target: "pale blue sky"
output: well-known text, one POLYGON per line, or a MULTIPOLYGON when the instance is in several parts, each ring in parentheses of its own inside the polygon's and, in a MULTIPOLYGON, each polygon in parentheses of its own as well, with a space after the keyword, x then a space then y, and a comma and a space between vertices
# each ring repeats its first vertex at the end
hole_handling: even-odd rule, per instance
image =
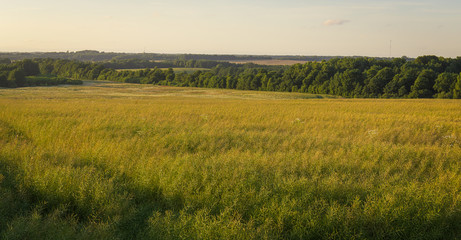
POLYGON ((388 1, 377 1, 354 0, 348 1, 330 0, 324 1, 314 0, 252 0, 216 1, 200 0, 193 1, 177 0, 132 0, 128 1, 116 0, 81 0, 77 1, 59 0, 0 0, 1 11, 0 18, 0 51, 72 51, 88 49, 104 51, 125 52, 188 53, 225 54, 330 55, 400 56, 416 56, 430 54, 448 57, 461 56, 461 0, 388 1), (390 54, 390 40, 392 40, 392 51, 390 54))

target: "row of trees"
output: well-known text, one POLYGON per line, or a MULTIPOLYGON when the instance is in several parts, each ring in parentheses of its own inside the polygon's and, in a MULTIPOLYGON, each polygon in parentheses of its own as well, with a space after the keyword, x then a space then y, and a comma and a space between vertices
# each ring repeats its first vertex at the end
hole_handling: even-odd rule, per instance
POLYGON ((25 60, 17 62, 13 64, 7 59, 2 59, 0 66, 0 87, 15 87, 26 86, 26 76, 33 76, 39 74, 39 70, 38 63, 30 60, 25 60))
POLYGON ((175 73, 171 68, 163 70, 156 67, 133 71, 118 71, 100 64, 77 62, 79 61, 47 59, 25 60, 9 64, 0 64, 0 84, 7 87, 13 81, 18 87, 24 83, 20 81, 24 76, 43 75, 52 75, 74 79, 107 80, 123 82, 198 87, 251 90, 301 92, 320 94, 331 94, 346 97, 422 98, 461 98, 461 56, 455 59, 432 56, 422 56, 412 61, 405 58, 398 58, 390 60, 370 58, 336 58, 326 61, 298 64, 287 67, 281 67, 249 65, 219 64, 208 71, 198 71, 191 73, 175 73))
MULTIPOLYGON (((125 53, 103 52, 92 50, 82 50, 84 51, 66 52, 30 52, 32 53, 24 52, 0 52, 0 58, 6 58, 14 60, 33 59, 40 58, 66 59, 70 60, 87 61, 96 62, 127 59, 154 60, 185 60, 183 61, 192 60, 200 60, 223 61, 246 60, 267 60, 277 58, 280 56, 243 55, 221 55, 199 54, 171 54, 149 53, 125 53)), ((301 56, 282 56, 286 59, 291 57, 295 60, 301 56)), ((328 59, 324 57, 312 56, 318 59, 328 59)))
POLYGON ((99 76, 99 70, 104 69, 101 65, 81 63, 81 62, 66 60, 38 59, 32 60, 27 59, 14 62, 2 61, 6 63, 0 64, 0 87, 9 87, 9 88, 30 86, 45 85, 70 84, 80 84, 83 82, 77 79, 96 79, 91 77, 95 77, 99 76))
POLYGON ((35 59, 34 61, 38 63, 39 67, 40 74, 45 75, 55 75, 61 77, 84 80, 96 80, 98 77, 101 71, 105 69, 101 64, 89 63, 82 62, 74 60, 50 59, 35 59))
POLYGON ((162 70, 156 67, 152 69, 146 68, 148 69, 140 70, 133 71, 129 70, 119 71, 113 69, 107 68, 101 71, 97 79, 98 80, 105 80, 122 82, 131 83, 154 84, 165 85, 169 85, 173 82, 176 77, 175 71, 171 68, 166 70, 162 70))
POLYGON ((158 61, 154 61, 139 59, 124 59, 120 60, 113 60, 103 63, 104 66, 108 68, 119 69, 134 69, 153 68, 157 67, 158 68, 211 68, 215 67, 220 64, 223 66, 237 66, 237 64, 233 64, 228 62, 221 62, 210 60, 172 60, 158 61))
POLYGON ((110 68, 106 68, 100 64, 82 62, 73 60, 51 59, 27 59, 20 61, 12 62, 4 60, 5 64, 0 64, 0 87, 18 87, 44 85, 55 85, 64 83, 71 84, 76 84, 81 83, 80 79, 89 80, 107 80, 132 83, 167 84, 175 79, 175 73, 171 68, 167 70, 161 70, 157 68, 134 71, 118 71, 110 68))
POLYGON ((399 58, 391 60, 382 60, 371 58, 338 58, 327 61, 317 62, 309 62, 305 64, 297 64, 287 68, 281 68, 277 70, 269 70, 265 68, 246 68, 217 66, 209 71, 203 72, 199 71, 192 74, 178 74, 174 80, 167 83, 171 85, 219 88, 232 88, 246 90, 281 91, 302 92, 320 94, 331 94, 346 97, 369 97, 374 98, 378 97, 391 98, 460 98, 461 78, 461 58, 452 59, 433 56, 423 56, 411 61, 404 58, 399 58))

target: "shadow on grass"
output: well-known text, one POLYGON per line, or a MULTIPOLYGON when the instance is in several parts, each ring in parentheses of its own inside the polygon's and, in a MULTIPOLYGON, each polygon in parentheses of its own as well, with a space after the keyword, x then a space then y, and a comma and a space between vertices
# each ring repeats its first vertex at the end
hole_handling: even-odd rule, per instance
MULTIPOLYGON (((0 153, 0 238, 17 238, 22 236, 30 239, 55 236, 60 232, 57 228, 61 229, 64 236, 79 236, 83 238, 95 235, 81 234, 86 231, 102 231, 114 238, 135 239, 146 232, 148 225, 148 220, 154 212, 178 212, 184 207, 184 198, 180 193, 170 197, 165 197, 161 188, 154 185, 143 187, 136 183, 136 179, 108 168, 103 161, 80 158, 71 167, 71 172, 80 173, 85 168, 91 168, 98 177, 77 179, 84 182, 93 179, 111 186, 102 196, 107 197, 101 202, 96 201, 94 195, 99 193, 92 192, 91 183, 87 186, 83 186, 84 196, 83 200, 79 198, 79 188, 68 189, 57 193, 46 185, 39 188, 31 175, 34 172, 26 172, 21 165, 25 160, 15 152, 5 151, 0 153)), ((4 121, 0 121, 0 147, 16 148, 27 147, 32 151, 38 147, 26 134, 4 121)), ((61 164, 66 164, 65 155, 57 155, 50 153, 44 153, 39 157, 48 162, 53 162, 52 166, 58 171, 61 164)), ((51 177, 52 182, 57 180, 51 177)))
POLYGON ((0 236, 7 236, 16 235, 20 232, 38 237, 43 236, 54 236, 53 228, 37 230, 38 226, 45 224, 51 226, 62 225, 73 230, 78 235, 89 226, 109 225, 110 233, 114 238, 129 239, 135 239, 142 238, 149 228, 148 221, 154 212, 163 212, 167 211, 179 214, 184 206, 184 198, 180 193, 170 197, 165 197, 160 188, 155 186, 145 187, 137 187, 129 177, 122 175, 114 177, 106 174, 106 179, 99 179, 103 181, 114 179, 117 190, 110 196, 114 199, 107 205, 98 205, 91 202, 83 203, 74 198, 71 192, 68 198, 60 198, 49 194, 30 185, 24 185, 19 181, 25 176, 19 167, 12 164, 13 160, 0 155, 0 220, 0 236))
POLYGON ((0 220, 0 233, 4 232, 7 228, 9 222, 18 216, 24 215, 31 210, 31 206, 32 204, 27 195, 23 192, 19 190, 18 183, 15 178, 16 172, 15 174, 16 169, 12 168, 5 163, 3 156, 0 156, 0 220))

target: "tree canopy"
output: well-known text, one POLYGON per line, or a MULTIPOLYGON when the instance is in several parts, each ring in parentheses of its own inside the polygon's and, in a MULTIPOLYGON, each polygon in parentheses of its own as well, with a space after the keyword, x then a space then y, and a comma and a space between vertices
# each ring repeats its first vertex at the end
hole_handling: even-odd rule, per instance
POLYGON ((363 57, 345 58, 337 58, 288 66, 263 66, 252 64, 232 64, 223 62, 184 60, 172 61, 173 65, 188 67, 208 67, 209 70, 201 70, 193 72, 176 72, 171 68, 148 67, 137 70, 116 70, 99 63, 57 59, 28 59, 0 65, 0 85, 4 87, 11 87, 27 85, 23 77, 39 75, 51 75, 64 78, 83 80, 106 80, 131 83, 135 83, 180 86, 214 88, 222 88, 247 90, 301 92, 320 94, 329 94, 347 97, 398 98, 460 98, 460 87, 461 58, 452 59, 433 56, 422 56, 413 60, 405 58, 398 58, 390 60, 363 57))

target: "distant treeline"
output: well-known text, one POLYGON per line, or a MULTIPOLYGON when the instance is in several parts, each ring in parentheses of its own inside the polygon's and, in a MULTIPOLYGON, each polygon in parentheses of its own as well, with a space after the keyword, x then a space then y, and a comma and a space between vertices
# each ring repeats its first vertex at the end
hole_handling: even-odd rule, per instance
POLYGON ((181 61, 196 60, 225 61, 274 60, 272 59, 283 60, 321 61, 341 57, 327 56, 296 56, 286 55, 282 56, 264 55, 228 55, 192 54, 171 54, 149 53, 124 53, 102 52, 91 50, 83 50, 85 51, 67 52, 0 52, 0 58, 7 58, 15 61, 24 59, 45 58, 62 59, 75 60, 87 62, 105 62, 115 60, 123 60, 134 59, 150 61, 166 61, 183 60, 181 61))
POLYGON ((368 98, 461 98, 461 56, 455 59, 432 56, 421 56, 414 60, 409 60, 405 58, 398 58, 391 60, 368 58, 338 58, 320 62, 310 62, 303 64, 296 64, 290 67, 280 67, 276 68, 243 66, 228 66, 219 65, 208 71, 197 71, 190 74, 184 73, 176 74, 171 69, 167 72, 157 69, 151 69, 135 71, 117 71, 105 69, 98 78, 107 80, 193 87, 222 88, 249 90, 300 92, 319 94, 329 94, 353 98, 363 97, 368 98))
POLYGON ((219 55, 197 54, 171 54, 149 53, 124 53, 102 52, 91 50, 83 50, 85 51, 67 52, 8 52, 0 53, 0 58, 7 58, 13 60, 18 60, 40 58, 45 58, 62 59, 84 61, 99 62, 115 60, 137 59, 151 61, 174 60, 205 60, 222 61, 245 60, 269 60, 273 58, 271 56, 251 55, 219 55))
POLYGON ((227 62, 222 62, 210 60, 171 60, 157 61, 153 61, 138 59, 124 59, 122 60, 112 60, 108 62, 103 62, 102 65, 108 68, 119 69, 134 69, 153 68, 157 67, 158 68, 212 68, 218 66, 216 65, 221 65, 226 67, 235 66, 237 65, 227 62))
POLYGON ((336 58, 326 61, 297 64, 287 67, 275 67, 251 65, 233 65, 219 64, 208 71, 197 71, 193 73, 175 73, 172 69, 162 70, 157 67, 134 71, 117 71, 111 68, 106 68, 100 64, 89 63, 67 60, 45 59, 28 60, 0 65, 0 80, 6 78, 10 82, 16 75, 16 71, 23 71, 26 76, 36 74, 48 75, 76 79, 105 80, 124 82, 167 85, 179 86, 271 91, 300 92, 319 94, 331 94, 345 97, 390 98, 461 98, 461 56, 455 59, 432 56, 422 56, 413 60, 398 58, 390 60, 360 57, 356 58, 336 58), (5 69, 10 72, 5 74, 5 69))

